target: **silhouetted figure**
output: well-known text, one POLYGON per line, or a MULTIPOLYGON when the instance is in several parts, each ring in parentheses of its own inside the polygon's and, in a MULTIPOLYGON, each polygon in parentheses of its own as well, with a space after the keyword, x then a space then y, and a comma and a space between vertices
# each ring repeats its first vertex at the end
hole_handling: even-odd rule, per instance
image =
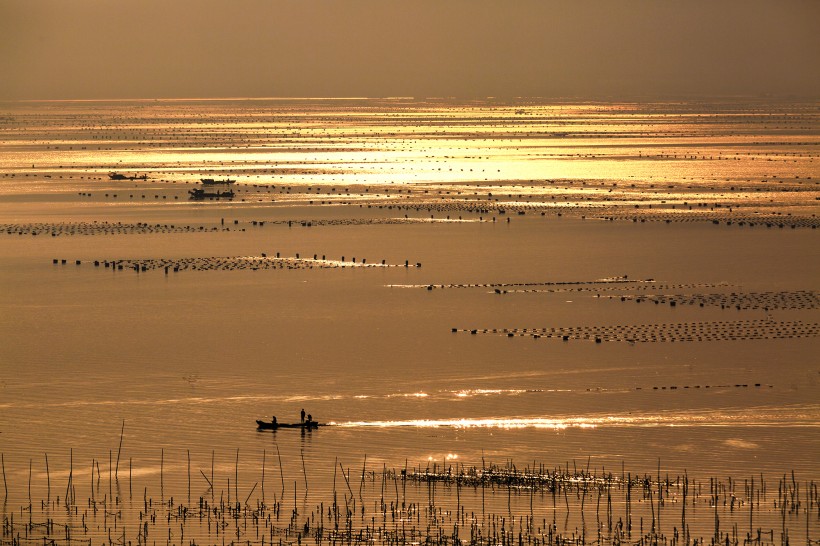
POLYGON ((276 416, 273 416, 272 419, 272 424, 275 429, 278 425, 276 416))
POLYGON ((312 415, 308 414, 306 423, 309 427, 313 422, 312 419, 312 415))
POLYGON ((301 409, 301 422, 304 423, 305 419, 305 410, 303 409, 301 409))

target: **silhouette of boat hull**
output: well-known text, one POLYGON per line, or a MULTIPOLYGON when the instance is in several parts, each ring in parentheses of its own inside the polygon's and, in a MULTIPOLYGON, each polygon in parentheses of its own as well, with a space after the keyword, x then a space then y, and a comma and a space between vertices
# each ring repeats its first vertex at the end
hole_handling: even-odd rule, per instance
POLYGON ((199 188, 189 190, 190 198, 194 200, 201 200, 210 198, 213 199, 232 199, 235 195, 232 190, 220 191, 209 191, 199 188))
POLYGON ((203 185, 217 185, 222 184, 227 185, 234 184, 237 180, 230 179, 218 180, 210 178, 202 178, 200 180, 203 185))
POLYGON ((329 426, 325 423, 321 423, 314 421, 299 423, 280 423, 272 424, 274 423, 260 420, 256 420, 257 426, 259 430, 295 429, 312 430, 320 427, 329 426))
POLYGON ((109 178, 112 180, 146 180, 149 178, 144 174, 140 176, 138 175, 127 175, 120 173, 114 172, 109 173, 109 178))

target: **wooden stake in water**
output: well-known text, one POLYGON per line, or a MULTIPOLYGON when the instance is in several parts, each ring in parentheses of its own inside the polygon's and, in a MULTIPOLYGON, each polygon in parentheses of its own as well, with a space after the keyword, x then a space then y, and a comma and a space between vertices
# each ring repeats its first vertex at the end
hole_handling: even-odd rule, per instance
POLYGON ((406 503, 406 480, 407 476, 408 462, 406 458, 405 460, 404 472, 402 476, 402 507, 404 510, 406 503))
POLYGON ((118 469, 121 451, 123 439, 124 431, 124 427, 125 421, 123 420, 121 431, 120 441, 119 444, 117 457, 116 462, 116 466, 114 474, 115 479, 119 478, 118 477, 118 469))
POLYGON ((351 498, 353 497, 353 493, 351 488, 350 485, 349 480, 346 474, 341 462, 338 462, 339 466, 342 472, 342 474, 346 484, 351 496, 351 498))
POLYGON ((249 505, 248 504, 248 502, 255 489, 258 484, 258 482, 256 482, 250 491, 244 503, 245 506, 249 505))
POLYGON ((48 461, 48 456, 46 452, 45 454, 45 461, 47 473, 47 492, 48 490, 47 497, 48 501, 50 501, 50 475, 48 461))
POLYGON ((282 485, 282 489, 281 496, 284 497, 285 491, 285 484, 283 474, 283 469, 280 452, 278 446, 278 444, 274 444, 276 445, 278 460, 279 460, 280 476, 282 485))
POLYGON ((213 485, 211 481, 209 479, 207 475, 206 475, 200 469, 200 472, 203 477, 209 485, 209 487, 212 491, 213 493, 213 485))
POLYGON ((749 536, 752 536, 753 530, 753 518, 754 496, 754 475, 751 478, 749 497, 750 510, 749 517, 749 536))
POLYGON ((663 491, 662 486, 660 474, 660 467, 661 465, 660 458, 658 458, 657 482, 658 482, 657 521, 657 531, 660 532, 661 528, 661 508, 663 495, 663 491))
POLYGON ((6 476, 4 462, 4 455, 0 453, 0 463, 2 463, 2 469, 4 485, 4 499, 7 499, 8 495, 6 476))
POLYGON ((73 476, 73 447, 70 450, 70 470, 68 478, 66 494, 65 495, 65 502, 67 507, 70 505, 69 496, 71 492, 73 476))
POLYGON ((338 457, 334 457, 334 463, 333 486, 333 502, 334 512, 336 509, 336 500, 337 496, 336 491, 336 482, 337 472, 336 468, 338 461, 338 457))
POLYGON ((262 503, 264 506, 265 500, 264 480, 265 476, 265 469, 266 453, 264 448, 263 450, 262 473, 261 485, 262 497, 262 503))
POLYGON ((304 454, 302 449, 300 452, 303 470, 303 474, 305 483, 306 495, 308 490, 308 485, 306 473, 306 469, 304 459, 304 454))
POLYGON ((364 455, 364 459, 362 472, 359 490, 359 497, 361 502, 363 503, 362 495, 361 493, 364 482, 366 470, 366 466, 367 454, 365 453, 364 455))
POLYGON ((681 519, 681 528, 684 535, 684 540, 685 542, 686 524, 686 506, 688 490, 689 485, 688 482, 688 475, 685 469, 684 475, 683 492, 682 514, 681 519))

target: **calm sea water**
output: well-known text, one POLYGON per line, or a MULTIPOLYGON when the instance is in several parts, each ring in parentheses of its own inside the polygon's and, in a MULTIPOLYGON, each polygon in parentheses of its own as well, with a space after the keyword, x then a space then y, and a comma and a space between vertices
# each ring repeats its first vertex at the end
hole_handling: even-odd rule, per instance
POLYGON ((92 460, 107 474, 110 459, 136 492, 183 496, 188 487, 189 456, 198 497, 214 464, 220 491, 238 476, 241 496, 256 494, 263 456, 281 484, 312 500, 330 494, 340 462, 345 469, 507 464, 617 471, 710 477, 820 479, 820 381, 817 297, 820 259, 815 228, 766 228, 677 221, 701 210, 797 218, 816 219, 820 113, 816 104, 453 104, 391 101, 193 101, 179 102, 3 104, 0 110, 0 433, 10 507, 62 486, 71 470, 76 481, 92 481, 92 460), (92 261, 271 256, 343 260, 350 268, 113 271, 92 261), (522 334, 524 329, 607 328, 651 337, 674 331, 674 325, 708 326, 713 337, 700 340, 564 341, 522 334), (234 201, 190 202, 186 191, 203 177, 236 178, 234 201), (634 303, 636 295, 754 297, 756 306, 634 303), (66 234, 78 222, 195 226, 195 233, 160 227, 155 232, 66 234), (301 408, 332 427, 312 432, 257 432, 254 419, 298 421, 301 408), (595 209, 631 213, 636 208, 654 215, 646 222, 596 219, 595 209), (61 234, 9 234, 44 223, 61 234), (112 172, 149 176, 148 180, 109 181, 112 172), (800 293, 803 303, 779 307, 771 302, 800 293), (390 268, 353 266, 352 260, 391 264, 390 268), (524 206, 528 214, 499 213, 524 206))

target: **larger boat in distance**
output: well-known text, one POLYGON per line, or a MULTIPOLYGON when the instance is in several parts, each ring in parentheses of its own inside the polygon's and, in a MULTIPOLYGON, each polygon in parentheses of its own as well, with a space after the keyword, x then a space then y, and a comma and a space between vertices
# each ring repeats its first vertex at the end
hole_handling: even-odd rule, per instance
POLYGON ((204 188, 196 188, 189 191, 190 198, 193 200, 216 199, 232 199, 235 195, 233 191, 229 186, 235 182, 235 180, 227 179, 221 180, 217 180, 209 178, 205 179, 201 179, 204 188), (219 189, 220 185, 227 189, 219 189))
POLYGON ((112 180, 147 180, 148 178, 146 174, 140 175, 142 176, 136 175, 126 175, 121 173, 115 172, 110 172, 108 177, 112 180))
POLYGON ((207 198, 224 199, 232 199, 235 195, 232 190, 220 191, 210 191, 200 188, 196 188, 189 191, 190 198, 194 200, 203 200, 207 198))

